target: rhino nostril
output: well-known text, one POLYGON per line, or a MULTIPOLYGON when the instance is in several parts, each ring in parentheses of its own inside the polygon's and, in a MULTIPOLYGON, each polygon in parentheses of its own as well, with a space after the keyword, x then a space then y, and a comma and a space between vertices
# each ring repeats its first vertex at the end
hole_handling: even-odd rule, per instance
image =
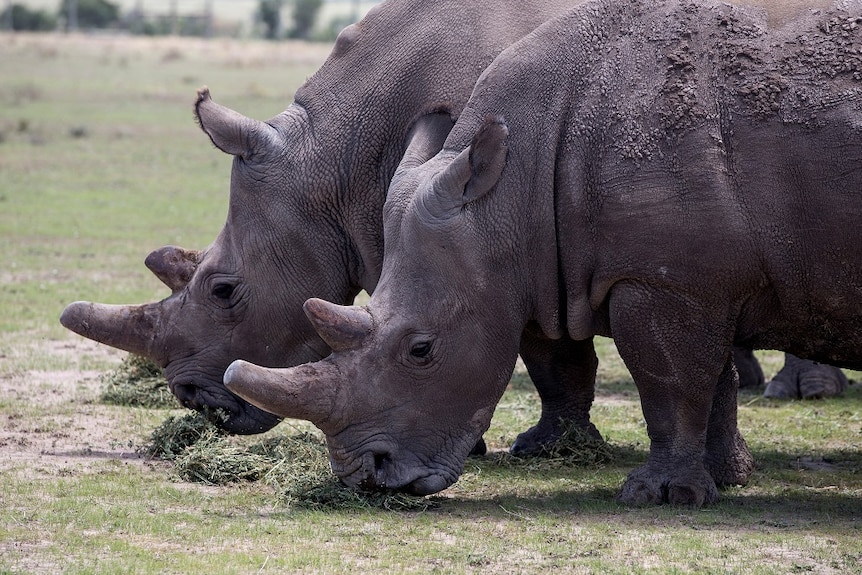
POLYGON ((175 384, 172 389, 173 393, 183 407, 191 409, 198 409, 197 394, 198 390, 196 386, 188 384, 175 384))
POLYGON ((374 453, 374 460, 375 470, 379 472, 383 470, 384 466, 390 461, 390 457, 388 453, 374 453))

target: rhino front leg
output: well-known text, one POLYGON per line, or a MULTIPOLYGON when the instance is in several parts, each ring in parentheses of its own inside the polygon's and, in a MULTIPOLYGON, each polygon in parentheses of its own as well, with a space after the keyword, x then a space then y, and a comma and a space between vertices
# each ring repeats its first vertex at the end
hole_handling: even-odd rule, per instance
POLYGON ((737 370, 740 388, 755 388, 763 386, 765 382, 765 378, 761 367, 752 350, 734 347, 732 352, 733 360, 737 370))
POLYGON ((595 383, 598 361, 592 339, 576 341, 566 338, 551 340, 529 328, 522 335, 520 353, 542 402, 541 416, 537 424, 519 435, 510 450, 514 455, 529 456, 541 454, 544 449, 559 440, 568 427, 573 425, 591 438, 602 440, 601 435, 590 419, 590 410, 594 399, 595 383))
POLYGON ((701 305, 698 300, 648 285, 622 281, 614 287, 610 299, 611 328, 619 352, 630 371, 638 389, 651 443, 647 463, 630 474, 622 487, 619 497, 622 502, 635 505, 667 503, 698 506, 718 501, 717 485, 704 465, 708 429, 717 382, 730 361, 730 342, 734 327, 721 323, 728 317, 725 310, 714 310, 701 305))

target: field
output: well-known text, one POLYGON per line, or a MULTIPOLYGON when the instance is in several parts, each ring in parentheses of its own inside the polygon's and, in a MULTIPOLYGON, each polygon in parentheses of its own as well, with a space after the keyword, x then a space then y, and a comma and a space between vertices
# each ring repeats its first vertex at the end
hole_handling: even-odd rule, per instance
MULTIPOLYGON (((230 159, 213 147, 191 118, 196 88, 207 83, 215 100, 261 120, 273 116, 288 104, 296 87, 325 60, 328 45, 68 36, 0 35, 0 521, 0 573, 493 573, 806 573, 829 574, 862 573, 862 385, 852 385, 846 397, 814 402, 768 402, 752 391, 740 394, 739 424, 759 464, 748 486, 723 490, 720 503, 701 509, 624 507, 613 499, 628 471, 647 458, 647 440, 636 392, 610 341, 601 340, 599 383, 593 419, 611 446, 611 460, 587 465, 551 461, 506 465, 497 455, 538 418, 539 404, 521 368, 517 371, 486 436, 493 455, 468 460, 462 480, 430 501, 426 510, 400 511, 372 508, 319 509, 288 505, 277 489, 261 480, 220 485, 180 480, 171 462, 140 455, 154 428, 182 410, 131 408, 100 402, 101 375, 117 366, 125 354, 68 333, 56 321, 65 304, 80 299, 114 303, 135 303, 165 298, 167 291, 142 263, 152 249, 170 244, 199 249, 213 241, 226 215, 230 159)), ((266 435, 287 436, 309 428, 287 421, 266 435)), ((760 353, 768 376, 780 366, 780 354, 760 353)), ((234 439, 239 449, 259 438, 234 439)))

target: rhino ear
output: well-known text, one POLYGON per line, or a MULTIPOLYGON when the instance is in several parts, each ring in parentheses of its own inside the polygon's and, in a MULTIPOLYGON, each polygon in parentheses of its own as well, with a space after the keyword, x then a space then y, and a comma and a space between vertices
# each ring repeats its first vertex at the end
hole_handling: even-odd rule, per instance
POLYGON ((469 147, 463 151, 440 173, 436 176, 422 201, 430 212, 438 217, 447 217, 455 214, 466 204, 476 200, 492 190, 499 180, 506 165, 508 128, 502 116, 487 117, 482 126, 473 138, 469 147))
POLYGON ((249 118, 231 109, 214 102, 207 87, 203 87, 198 92, 195 107, 195 117, 202 130, 208 135, 215 146, 226 153, 246 159, 270 145, 277 139, 278 135, 275 129, 267 123, 249 118))
POLYGON ((454 124, 449 114, 440 112, 425 115, 416 121, 408 136, 408 145, 394 178, 398 178, 402 172, 422 165, 437 154, 441 150, 446 139, 454 124))
POLYGON ((194 251, 172 246, 167 246, 151 252, 145 260, 146 267, 174 292, 181 290, 189 283, 201 259, 202 255, 200 251, 194 251))

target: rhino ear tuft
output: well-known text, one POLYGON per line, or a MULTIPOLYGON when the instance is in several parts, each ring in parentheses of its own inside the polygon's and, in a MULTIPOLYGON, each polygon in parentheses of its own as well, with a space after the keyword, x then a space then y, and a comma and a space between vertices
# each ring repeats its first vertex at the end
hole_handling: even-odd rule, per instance
POLYGON ((493 116, 486 118, 484 123, 471 142, 469 156, 471 176, 464 189, 464 196, 465 202, 473 201, 493 189, 499 179, 506 164, 507 154, 506 140, 508 135, 508 128, 502 116, 493 116))
POLYGON ((214 102, 207 87, 198 90, 195 106, 195 117, 198 124, 204 132, 208 135, 215 146, 226 153, 246 159, 261 151, 277 137, 275 129, 268 124, 247 117, 231 109, 214 102))

